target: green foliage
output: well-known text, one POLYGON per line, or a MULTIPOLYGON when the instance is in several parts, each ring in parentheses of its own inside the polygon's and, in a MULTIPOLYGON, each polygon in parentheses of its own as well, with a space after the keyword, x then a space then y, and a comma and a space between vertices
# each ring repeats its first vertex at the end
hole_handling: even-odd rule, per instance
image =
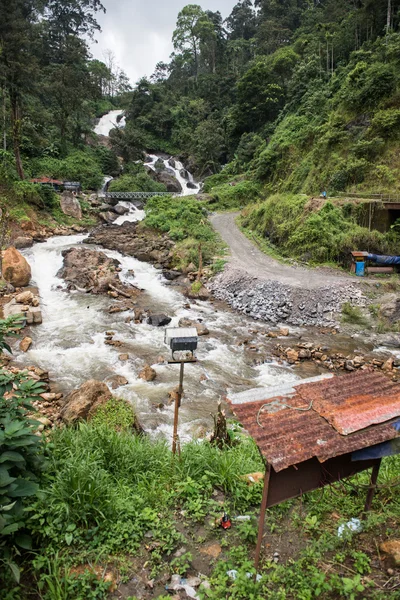
MULTIPOLYGON (((44 392, 43 386, 28 377, 26 373, 15 374, 2 370, 0 374, 0 563, 8 567, 17 582, 20 577, 20 570, 14 558, 23 550, 31 549, 32 542, 30 537, 26 532, 27 521, 25 511, 26 499, 33 496, 39 491, 38 476, 43 462, 43 452, 41 439, 36 434, 37 423, 28 417, 28 413, 33 411, 32 402, 39 398, 39 394, 44 392)), ((4 321, 0 323, 3 335, 8 326, 4 321)))
POLYGON ((211 198, 209 203, 213 209, 215 208, 221 210, 237 208, 241 208, 249 204, 254 203, 258 199, 261 189, 260 184, 250 181, 240 181, 214 186, 211 191, 211 198))
POLYGON ((342 318, 343 322, 347 323, 356 324, 364 326, 368 323, 360 308, 355 306, 348 302, 346 302, 342 308, 342 318))
POLYGON ((253 231, 262 237, 267 239, 271 245, 277 247, 282 256, 302 258, 315 263, 335 261, 345 265, 349 264, 351 259, 351 251, 356 248, 384 254, 396 251, 397 244, 391 240, 390 236, 358 226, 354 215, 348 214, 346 206, 337 206, 328 201, 321 206, 313 207, 313 201, 302 195, 273 195, 260 204, 247 208, 243 213, 242 224, 249 232, 253 231))
POLYGON ((88 152, 80 151, 75 151, 64 159, 49 158, 37 159, 31 161, 31 169, 35 177, 39 177, 44 176, 57 179, 72 181, 79 181, 84 189, 97 190, 100 188, 103 180, 103 174, 100 166, 95 157, 88 152))
POLYGON ((190 198, 175 198, 169 197, 155 197, 150 199, 146 205, 146 218, 144 222, 144 226, 152 228, 168 233, 173 240, 180 241, 190 237, 200 241, 214 241, 215 235, 208 221, 206 211, 197 200, 190 198))
POLYGON ((118 398, 113 398, 106 403, 100 406, 93 418, 92 422, 97 425, 105 425, 117 430, 132 430, 135 425, 135 414, 132 405, 126 401, 118 398))
POLYGON ((342 96, 345 104, 355 110, 363 110, 376 107, 381 99, 390 95, 395 90, 396 84, 396 75, 391 65, 385 64, 378 62, 369 65, 366 61, 359 61, 353 70, 348 74, 343 86, 342 96))
POLYGON ((81 574, 74 572, 66 560, 60 557, 57 552, 52 557, 40 556, 35 559, 33 564, 34 566, 39 591, 43 600, 104 600, 108 597, 112 582, 106 582, 95 573, 93 569, 88 568, 81 574))
POLYGON ((143 171, 135 175, 127 174, 120 177, 112 181, 109 187, 109 192, 135 192, 139 191, 146 192, 165 192, 166 188, 164 185, 153 180, 148 174, 143 171))

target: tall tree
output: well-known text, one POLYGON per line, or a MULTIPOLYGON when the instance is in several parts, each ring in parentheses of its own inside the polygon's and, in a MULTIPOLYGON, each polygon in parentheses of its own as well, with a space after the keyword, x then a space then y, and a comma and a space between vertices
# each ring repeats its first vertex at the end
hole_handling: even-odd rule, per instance
POLYGON ((173 34, 173 44, 175 49, 183 53, 188 50, 191 54, 193 61, 195 78, 198 74, 199 47, 201 36, 201 19, 204 18, 204 12, 199 5, 190 4, 184 7, 179 13, 175 30, 173 34))
POLYGON ((12 138, 17 171, 20 178, 24 179, 24 171, 21 158, 22 108, 24 98, 32 88, 33 76, 36 62, 34 54, 32 41, 34 29, 34 25, 37 21, 38 17, 39 2, 35 0, 9 0, 0 2, 0 45, 1 49, 0 58, 0 74, 2 86, 9 96, 11 113, 12 138))

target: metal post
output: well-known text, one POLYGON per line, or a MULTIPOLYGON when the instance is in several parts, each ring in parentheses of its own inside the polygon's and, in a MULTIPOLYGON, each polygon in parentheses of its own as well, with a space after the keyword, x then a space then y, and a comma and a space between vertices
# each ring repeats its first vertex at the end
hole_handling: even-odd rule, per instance
POLYGON ((175 455, 177 450, 178 432, 179 408, 180 409, 183 392, 184 365, 184 362, 181 362, 180 371, 180 379, 179 384, 178 393, 175 399, 174 425, 173 436, 173 440, 172 451, 175 455))
POLYGON ((254 565, 257 573, 258 568, 260 560, 262 542, 266 511, 268 498, 269 486, 270 479, 271 467, 267 462, 266 467, 264 479, 264 485, 261 506, 260 512, 257 543, 255 555, 255 560, 254 565))
POLYGON ((363 515, 363 519, 366 520, 366 513, 370 511, 372 504, 373 499, 376 489, 377 485, 377 481, 382 460, 383 459, 379 459, 379 461, 374 465, 372 470, 369 488, 368 490, 366 502, 363 515))

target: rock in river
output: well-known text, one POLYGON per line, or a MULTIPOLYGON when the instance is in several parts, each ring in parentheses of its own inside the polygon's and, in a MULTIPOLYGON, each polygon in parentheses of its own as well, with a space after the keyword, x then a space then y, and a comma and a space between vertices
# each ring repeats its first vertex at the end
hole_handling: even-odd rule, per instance
POLYGON ((62 418, 66 423, 70 424, 82 419, 86 420, 93 416, 101 405, 105 403, 112 398, 112 394, 105 383, 94 380, 90 380, 85 383, 79 388, 70 393, 65 399, 65 403, 61 413, 62 418))
POLYGON ((157 374, 155 370, 150 366, 146 365, 139 374, 139 378, 144 380, 145 381, 150 382, 155 380, 153 379, 156 379, 157 374))
POLYGON ((27 261, 15 247, 8 247, 3 254, 3 261, 2 266, 4 279, 15 287, 23 287, 29 285, 31 277, 31 269, 29 264, 27 261))
POLYGON ((63 252, 64 261, 64 265, 57 275, 74 286, 77 289, 96 294, 105 293, 114 288, 121 288, 122 286, 117 270, 120 264, 118 260, 109 258, 102 252, 91 250, 84 248, 72 248, 63 252))
POLYGON ((165 326, 169 324, 170 323, 172 319, 166 315, 164 314, 159 314, 155 315, 150 315, 147 319, 147 323, 154 326, 159 327, 165 326))
POLYGON ((125 222, 120 226, 114 225, 110 225, 106 227, 102 226, 93 231, 86 243, 99 245, 111 250, 116 250, 124 255, 133 256, 139 260, 159 264, 166 269, 170 269, 173 260, 172 249, 176 245, 165 235, 157 234, 148 230, 144 230, 138 227, 137 223, 125 222))

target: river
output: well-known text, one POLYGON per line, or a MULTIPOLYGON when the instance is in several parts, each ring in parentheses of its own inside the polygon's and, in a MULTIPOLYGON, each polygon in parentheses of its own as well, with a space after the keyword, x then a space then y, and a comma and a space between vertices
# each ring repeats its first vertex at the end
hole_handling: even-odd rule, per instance
MULTIPOLYGON (((65 291, 65 283, 56 276, 63 263, 62 251, 85 243, 85 235, 54 237, 25 251, 26 256, 31 265, 33 281, 40 290, 43 324, 32 330, 33 346, 27 354, 21 354, 16 358, 26 364, 35 364, 50 372, 51 379, 57 382, 65 393, 89 379, 103 380, 114 374, 124 375, 130 384, 119 388, 114 394, 132 402, 145 429, 154 433, 161 432, 169 438, 172 434, 173 406, 158 407, 168 398, 168 392, 176 386, 179 374, 176 366, 156 364, 160 354, 168 358, 168 349, 164 344, 164 328, 156 328, 145 323, 138 324, 125 322, 128 313, 109 314, 107 310, 110 302, 108 298, 79 292, 69 293, 65 291), (116 333, 115 338, 124 342, 123 352, 129 352, 130 360, 124 363, 119 360, 120 349, 104 345, 105 332, 111 330, 116 333), (139 379, 138 374, 146 363, 152 364, 157 372, 157 378, 152 384, 139 379)), ((110 257, 119 259, 122 267, 121 278, 143 288, 147 304, 154 312, 163 311, 173 318, 171 326, 177 326, 181 317, 204 321, 210 331, 210 336, 199 337, 198 364, 186 366, 185 393, 180 416, 180 439, 202 436, 210 427, 211 420, 210 413, 215 411, 220 397, 228 389, 236 392, 259 386, 271 386, 298 379, 292 371, 272 363, 256 365, 244 346, 238 346, 238 340, 249 335, 249 329, 256 326, 253 321, 220 308, 216 310, 210 302, 199 302, 186 309, 187 300, 178 290, 171 286, 153 266, 116 252, 100 249, 110 257)), ((131 207, 129 221, 143 218, 143 212, 131 207)), ((119 222, 123 222, 128 217, 120 217, 119 222)))
MULTIPOLYGON (((63 263, 62 252, 72 247, 85 245, 86 234, 63 237, 54 237, 23 252, 31 265, 33 283, 39 288, 44 323, 32 330, 33 345, 27 354, 19 353, 17 359, 25 364, 36 364, 47 371, 65 394, 89 379, 104 380, 115 374, 124 376, 130 382, 116 390, 114 395, 128 400, 133 404, 142 425, 147 432, 172 438, 173 407, 165 403, 169 393, 178 383, 178 366, 158 364, 159 355, 169 358, 168 349, 164 343, 164 328, 156 328, 145 323, 126 323, 127 313, 108 314, 109 298, 79 292, 67 293, 64 281, 56 276, 63 263), (152 364, 157 372, 156 380, 150 383, 139 379, 138 374, 145 364, 152 364), (105 333, 110 330, 116 333, 115 338, 123 342, 123 350, 105 345, 105 333), (120 362, 120 352, 129 352, 129 362, 120 362)), ((186 367, 184 386, 185 393, 180 414, 180 440, 203 436, 211 427, 211 413, 216 411, 218 400, 229 390, 237 392, 260 386, 271 387, 300 378, 291 370, 270 362, 255 364, 255 357, 239 341, 249 337, 249 329, 263 327, 221 305, 216 306, 209 302, 192 303, 188 309, 187 300, 178 289, 165 280, 161 272, 151 265, 123 255, 118 252, 98 248, 108 256, 119 260, 122 268, 121 279, 143 289, 145 303, 153 313, 164 312, 173 318, 170 326, 177 326, 181 317, 204 322, 210 331, 210 335, 199 338, 198 363, 186 367)), ((190 174, 182 175, 183 165, 177 161, 174 167, 164 158, 165 167, 174 171, 184 190, 183 195, 197 191, 186 187, 187 181, 194 182, 190 174)), ((121 111, 113 111, 101 119, 95 130, 107 136, 121 111)), ((116 225, 127 221, 141 221, 146 213, 127 203, 129 213, 118 218, 116 225)), ((152 154, 148 167, 153 168, 158 156, 152 154)))

